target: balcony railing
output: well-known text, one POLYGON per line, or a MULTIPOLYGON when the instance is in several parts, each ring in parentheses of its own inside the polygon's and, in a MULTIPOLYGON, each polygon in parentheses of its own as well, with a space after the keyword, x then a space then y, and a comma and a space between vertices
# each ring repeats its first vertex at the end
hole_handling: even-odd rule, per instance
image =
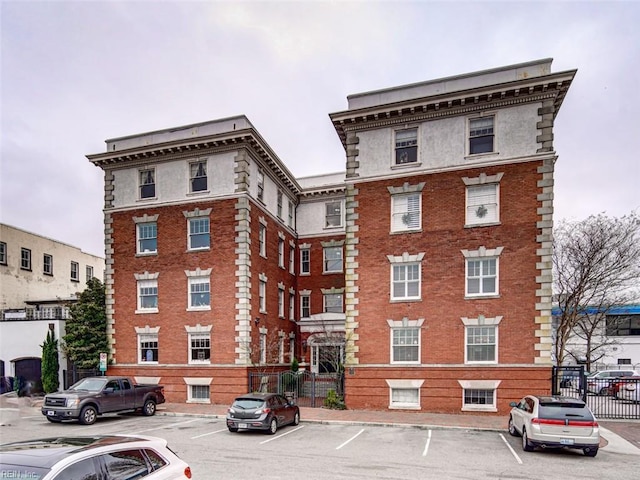
POLYGON ((22 309, 10 309, 0 310, 1 314, 0 319, 4 321, 44 320, 66 320, 70 318, 70 314, 69 307, 63 306, 59 306, 45 307, 42 306, 38 307, 29 307, 22 309))

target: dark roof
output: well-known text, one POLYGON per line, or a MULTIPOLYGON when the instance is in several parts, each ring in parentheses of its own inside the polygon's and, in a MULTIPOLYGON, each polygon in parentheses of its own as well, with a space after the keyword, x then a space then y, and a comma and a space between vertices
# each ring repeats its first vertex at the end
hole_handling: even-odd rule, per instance
POLYGON ((50 468, 64 458, 76 453, 110 445, 147 440, 141 437, 108 435, 101 435, 97 436, 56 437, 8 443, 0 445, 0 464, 25 465, 42 468, 50 468))

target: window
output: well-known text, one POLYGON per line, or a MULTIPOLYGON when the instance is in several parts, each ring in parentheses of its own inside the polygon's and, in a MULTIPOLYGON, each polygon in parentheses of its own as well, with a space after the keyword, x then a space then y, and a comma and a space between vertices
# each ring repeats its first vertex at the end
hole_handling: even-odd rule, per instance
POLYGON ((261 256, 266 257, 266 227, 264 224, 260 224, 259 229, 259 252, 261 256))
POLYGON ((267 312, 266 311, 266 284, 267 280, 265 276, 261 274, 260 276, 259 285, 259 311, 263 313, 267 312))
POLYGON ((466 326, 466 363, 496 363, 497 327, 493 326, 466 326))
POLYGON ((257 180, 257 198, 262 202, 264 202, 264 173, 262 169, 258 169, 257 180))
POLYGON ((210 363, 211 348, 210 343, 210 333, 189 333, 189 363, 210 363))
POLYGON ((291 274, 295 274, 295 247, 292 245, 290 245, 289 254, 289 271, 291 274))
POLYGON ((640 336, 640 315, 616 314, 606 314, 606 336, 640 336))
POLYGON ((188 245, 189 250, 193 250, 206 249, 210 247, 210 221, 208 217, 198 217, 188 219, 189 227, 189 247, 188 245))
POLYGON ((308 294, 301 294, 300 299, 300 310, 301 318, 309 318, 310 316, 310 295, 308 294))
POLYGON ((210 389, 209 385, 189 385, 189 397, 188 401, 196 402, 209 403, 210 401, 210 389))
POLYGON ((471 225, 499 222, 498 194, 499 190, 499 184, 477 185, 467 186, 466 191, 466 224, 471 225))
POLYGON ((396 264, 392 265, 392 300, 419 299, 421 294, 420 290, 421 284, 420 274, 421 272, 421 267, 420 263, 413 263, 409 264, 396 264))
POLYGON ((306 275, 310 274, 310 248, 300 248, 300 275, 306 275))
POLYGON ((277 217, 281 219, 282 219, 283 201, 283 193, 282 191, 278 189, 277 194, 277 217))
POLYGON ((151 168, 152 169, 144 169, 139 171, 139 177, 140 199, 155 198, 156 194, 155 187, 155 169, 151 168))
POLYGON ((71 261, 70 268, 70 277, 71 281, 78 282, 79 280, 79 266, 78 262, 71 261))
POLYGON ((631 365, 631 359, 629 358, 620 358, 618 359, 617 360, 617 364, 620 365, 631 365))
POLYGON ((21 269, 24 270, 31 270, 31 250, 26 248, 21 248, 21 269))
POLYGON ((395 232, 411 230, 419 230, 421 227, 421 193, 411 193, 400 195, 392 195, 391 200, 391 214, 392 218, 391 223, 391 231, 395 232))
POLYGON ((278 288, 278 314, 279 318, 284 318, 285 312, 285 304, 284 306, 285 294, 284 288, 283 286, 278 288))
POLYGON ((147 223, 137 223, 138 247, 137 254, 152 254, 157 253, 157 222, 149 222, 147 223))
POLYGON ((419 363, 420 341, 420 328, 408 327, 406 328, 394 328, 391 330, 392 334, 392 356, 391 363, 419 363))
POLYGON ((343 272, 343 253, 342 246, 337 247, 323 247, 324 261, 324 272, 343 272))
POLYGON ((157 280, 153 279, 154 280, 138 280, 138 311, 156 312, 158 308, 158 287, 157 280))
POLYGON ((146 477, 149 473, 147 462, 142 451, 137 450, 126 450, 101 454, 101 457, 104 461, 106 472, 106 477, 114 480, 135 479, 146 477))
POLYGON ((43 274, 48 275, 53 275, 53 259, 52 255, 48 254, 44 254, 43 257, 43 274))
POLYGON ((140 363, 148 363, 152 362, 157 363, 158 361, 158 333, 152 333, 150 334, 139 334, 140 363))
POLYGON ((190 170, 190 190, 192 193, 196 192, 207 191, 207 161, 205 160, 203 161, 192 162, 189 164, 190 170))
POLYGON ((279 338, 278 347, 278 359, 279 363, 284 363, 285 351, 285 343, 284 332, 281 332, 281 334, 279 338))
POLYGON ((7 265, 7 246, 5 242, 0 242, 0 264, 5 265, 7 265))
MULTIPOLYGON (((85 458, 74 463, 63 469, 57 477, 57 479, 74 480, 98 480, 98 474, 96 470, 96 466, 94 462, 94 458, 85 458)), ((32 473, 34 479, 42 477, 38 473, 32 473)), ((25 472, 25 476, 31 474, 25 472)), ((36 471, 35 467, 30 470, 36 471)), ((19 475, 17 470, 15 474, 19 475)), ((45 471, 42 476, 47 473, 45 471)), ((17 476, 13 478, 21 478, 17 476)), ((102 477, 101 473, 100 477, 102 477)))
POLYGON ((339 201, 335 202, 329 202, 325 204, 325 227, 338 227, 342 226, 342 203, 339 201))
POLYGON ((466 295, 471 296, 477 296, 497 294, 497 258, 491 258, 487 259, 467 259, 467 288, 466 295))
POLYGON ((279 267, 285 269, 284 252, 285 246, 285 242, 283 238, 279 238, 278 241, 278 263, 279 267))
POLYGON ((294 217, 295 207, 293 202, 289 200, 288 203, 288 225, 293 228, 294 228, 294 217))
POLYGON ((261 329, 260 331, 259 344, 259 349, 260 363, 266 363, 267 359, 267 333, 266 329, 261 329))
POLYGON ((390 403, 389 408, 394 409, 420 409, 420 390, 424 380, 391 380, 387 379, 386 382, 389 388, 390 396, 390 403))
POLYGON ((210 276, 204 277, 188 277, 189 295, 189 303, 188 308, 195 310, 209 310, 211 305, 210 300, 210 276))
POLYGON ((469 154, 477 154, 493 152, 494 150, 494 116, 487 116, 489 117, 473 118, 469 120, 469 154))
POLYGON ((412 128, 410 129, 400 130, 395 132, 395 164, 400 165, 417 162, 417 128, 412 128))
POLYGON ((464 389, 464 406, 489 405, 495 405, 494 396, 494 390, 490 389, 464 389))
POLYGON ((289 296, 289 319, 291 320, 295 320, 295 297, 294 293, 290 293, 289 296))
POLYGON ((343 313, 343 293, 332 293, 323 295, 324 299, 324 312, 335 313, 343 313))
POLYGON ((85 269, 86 279, 87 282, 92 279, 94 278, 94 270, 92 266, 87 265, 85 269))

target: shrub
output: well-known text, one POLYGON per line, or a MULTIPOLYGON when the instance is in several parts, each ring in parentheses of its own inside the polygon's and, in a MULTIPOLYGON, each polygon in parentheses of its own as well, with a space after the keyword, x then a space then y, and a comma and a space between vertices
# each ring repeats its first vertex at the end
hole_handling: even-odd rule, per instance
POLYGON ((327 391, 327 396, 324 401, 324 406, 329 409, 342 410, 346 409, 346 406, 341 396, 337 395, 335 389, 331 389, 327 391))

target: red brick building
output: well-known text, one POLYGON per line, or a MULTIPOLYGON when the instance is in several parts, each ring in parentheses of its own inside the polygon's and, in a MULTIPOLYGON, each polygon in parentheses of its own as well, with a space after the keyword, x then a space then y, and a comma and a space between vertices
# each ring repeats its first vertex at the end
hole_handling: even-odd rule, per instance
POLYGON ((553 217, 554 121, 576 71, 551 73, 551 59, 349 96, 347 110, 329 115, 346 151, 346 172, 295 179, 245 116, 109 140, 106 152, 87 157, 105 171, 105 218, 109 330, 112 346, 110 371, 164 384, 170 400, 228 403, 232 396, 247 389, 247 372, 257 368, 286 369, 294 356, 313 372, 333 371, 344 363, 346 404, 353 408, 504 412, 507 404, 527 391, 548 391, 551 359, 551 232, 553 217))

